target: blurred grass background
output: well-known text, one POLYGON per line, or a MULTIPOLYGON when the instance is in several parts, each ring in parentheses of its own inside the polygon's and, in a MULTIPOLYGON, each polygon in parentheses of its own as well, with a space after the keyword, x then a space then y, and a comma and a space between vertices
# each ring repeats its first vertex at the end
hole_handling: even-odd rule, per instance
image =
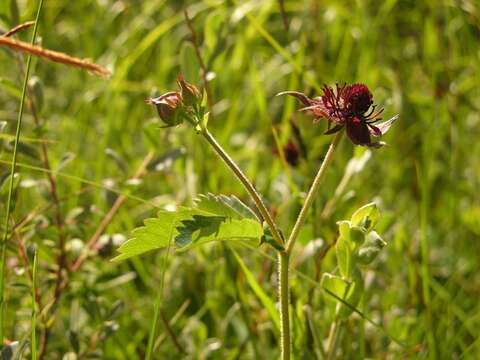
MULTIPOLYGON (((335 254, 324 250, 336 238, 336 221, 349 218, 355 209, 372 200, 379 204, 383 218, 378 228, 389 245, 366 276, 366 292, 360 309, 376 326, 353 314, 342 333, 341 358, 386 358, 475 359, 480 357, 480 276, 477 271, 480 264, 480 142, 480 4, 474 0, 404 1, 284 1, 288 30, 278 0, 257 1, 87 0, 74 2, 46 1, 40 18, 39 45, 92 60, 112 69, 113 76, 105 80, 75 69, 34 58, 32 92, 42 126, 36 126, 30 111, 26 112, 22 130, 18 171, 21 175, 13 215, 14 223, 32 215, 18 236, 9 240, 7 259, 7 338, 22 345, 28 335, 31 315, 30 280, 18 254, 17 239, 39 247, 38 286, 46 305, 51 300, 59 236, 45 173, 22 165, 42 167, 40 141, 46 141, 51 167, 61 172, 56 177, 70 261, 76 258, 118 196, 110 187, 132 195, 120 209, 102 237, 103 249, 88 259, 80 271, 69 274, 70 285, 55 308, 44 310, 43 319, 52 326, 47 359, 61 358, 67 353, 75 358, 140 359, 144 356, 156 296, 165 268, 165 284, 162 311, 177 339, 174 343, 161 320, 155 358, 265 359, 278 357, 277 329, 248 284, 233 254, 224 245, 213 245, 180 254, 151 253, 124 263, 110 263, 116 245, 159 208, 191 203, 197 194, 207 192, 235 194, 247 202, 246 194, 200 138, 188 127, 159 130, 154 110, 143 102, 147 97, 174 89, 176 76, 181 72, 190 82, 201 84, 201 71, 183 11, 187 7, 206 67, 214 105, 209 127, 265 196, 284 230, 292 228, 302 195, 312 180, 329 143, 324 124, 313 125, 310 117, 298 112, 294 99, 274 96, 282 90, 298 90, 315 95, 323 83, 364 82, 371 88, 376 102, 385 107, 385 119, 399 112, 400 119, 384 139, 390 145, 371 153, 344 141, 333 162, 298 246, 297 269, 310 279, 293 276, 293 333, 296 358, 320 358, 319 343, 326 338, 334 313, 318 283, 322 271, 335 271, 335 254), (350 159, 369 159, 353 174, 328 211, 323 208, 338 187, 350 159), (302 149, 297 166, 291 166, 282 161, 273 134, 278 134, 280 147, 291 141, 302 149), (148 152, 156 155, 142 181, 130 180, 148 152)), ((0 51, 0 139, 1 213, 5 211, 6 187, 25 59, 3 47, 0 51)), ((269 249, 241 250, 242 257, 266 293, 275 299, 275 267, 269 249)), ((4 0, 0 6, 0 28, 3 32, 35 17, 36 1, 4 0)), ((26 42, 29 31, 17 35, 26 42)))

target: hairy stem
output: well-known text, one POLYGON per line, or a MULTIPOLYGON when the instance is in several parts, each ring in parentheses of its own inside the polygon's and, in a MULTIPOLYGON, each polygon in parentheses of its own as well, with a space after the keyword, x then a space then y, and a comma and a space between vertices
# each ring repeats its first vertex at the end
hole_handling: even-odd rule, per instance
POLYGON ((281 360, 290 360, 291 350, 290 328, 289 319, 289 305, 290 301, 289 296, 289 253, 282 251, 278 253, 279 269, 279 279, 278 283, 279 287, 280 309, 281 331, 281 360))
POLYGON ((256 190, 253 185, 235 162, 226 152, 207 129, 203 128, 200 132, 212 147, 218 155, 225 163, 235 175, 242 184, 255 203, 258 210, 270 229, 273 237, 280 247, 284 247, 284 241, 279 230, 272 217, 261 198, 261 197, 256 190))
POLYGON ((302 208, 297 219, 286 245, 286 252, 290 254, 293 249, 295 243, 297 239, 301 229, 305 221, 309 210, 314 200, 322 180, 326 172, 326 170, 331 162, 336 149, 343 135, 343 131, 338 132, 330 145, 324 160, 309 190, 302 208))
POLYGON ((312 204, 326 170, 333 158, 334 153, 341 139, 343 132, 339 132, 335 137, 330 146, 323 162, 309 190, 303 206, 297 219, 291 234, 287 242, 285 251, 279 251, 279 281, 278 279, 279 288, 281 327, 281 360, 289 360, 291 353, 291 342, 289 316, 289 295, 290 291, 289 284, 289 263, 290 255, 301 228, 305 222, 308 211, 312 204))

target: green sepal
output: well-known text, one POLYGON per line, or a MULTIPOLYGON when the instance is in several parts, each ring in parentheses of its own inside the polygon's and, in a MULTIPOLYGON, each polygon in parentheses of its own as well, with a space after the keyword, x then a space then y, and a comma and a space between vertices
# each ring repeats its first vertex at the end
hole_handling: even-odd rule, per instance
POLYGON ((379 236, 377 232, 371 231, 366 237, 365 243, 359 248, 356 255, 356 259, 359 263, 363 265, 367 265, 371 263, 378 255, 382 249, 382 248, 386 246, 386 242, 379 236))
POLYGON ((361 207, 352 215, 351 220, 352 226, 362 227, 367 232, 371 231, 377 223, 379 218, 379 212, 376 204, 372 202, 361 207))

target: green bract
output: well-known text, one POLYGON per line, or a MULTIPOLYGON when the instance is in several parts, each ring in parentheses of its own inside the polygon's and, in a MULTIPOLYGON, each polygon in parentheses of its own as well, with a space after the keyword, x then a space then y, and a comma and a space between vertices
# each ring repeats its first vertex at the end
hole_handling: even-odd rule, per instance
POLYGON ((350 220, 344 220, 337 222, 339 230, 339 236, 336 243, 336 254, 340 276, 325 273, 322 278, 322 288, 338 302, 336 313, 339 318, 344 318, 348 317, 359 303, 363 294, 364 288, 363 278, 360 269, 359 265, 368 265, 376 258, 380 251, 386 244, 383 240, 373 228, 377 224, 379 217, 379 213, 376 204, 370 203, 362 207, 355 211, 350 220))

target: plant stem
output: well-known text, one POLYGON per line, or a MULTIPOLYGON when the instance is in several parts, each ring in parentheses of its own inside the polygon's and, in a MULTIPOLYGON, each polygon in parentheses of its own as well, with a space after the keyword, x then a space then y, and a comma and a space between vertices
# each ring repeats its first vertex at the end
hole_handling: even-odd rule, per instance
POLYGON ((279 282, 278 280, 279 287, 280 309, 281 331, 281 360, 290 360, 291 350, 290 328, 289 319, 289 258, 289 254, 285 251, 278 251, 279 273, 279 282))
POLYGON ((231 158, 206 128, 202 128, 201 133, 218 155, 232 171, 247 191, 255 203, 257 208, 269 227, 275 240, 282 249, 284 246, 284 241, 277 226, 272 217, 255 188, 232 158, 231 158))
MULTIPOLYGON (((15 173, 17 157, 17 152, 22 122, 25 99, 27 92, 28 82, 31 65, 31 55, 29 55, 27 59, 26 69, 23 83, 21 101, 18 115, 14 146, 12 160, 9 183, 8 194, 6 206, 5 225, 1 246, 0 267, 0 345, 3 345, 5 320, 4 316, 5 296, 5 286, 6 276, 5 272, 6 250, 6 244, 8 236, 8 230, 13 194, 14 175, 15 173)), ((37 31, 39 18, 43 4, 43 0, 40 0, 38 6, 31 42, 32 46, 35 42, 37 31)))
POLYGON ((36 302, 37 296, 37 278, 38 256, 38 251, 39 250, 35 249, 33 262, 32 277, 32 290, 31 294, 32 308, 31 331, 31 360, 37 360, 37 338, 36 334, 37 316, 37 300, 36 302))
POLYGON ((339 131, 336 135, 330 145, 324 160, 311 186, 305 199, 304 205, 302 207, 287 243, 286 247, 286 251, 289 255, 292 250, 307 216, 309 208, 310 208, 314 200, 322 179, 326 172, 328 166, 332 160, 336 149, 343 135, 343 131, 339 131))
POLYGON ((328 150, 324 160, 318 172, 308 193, 303 206, 297 219, 291 234, 287 242, 285 251, 279 251, 279 291, 281 326, 281 360, 289 360, 291 353, 291 343, 289 317, 289 263, 290 255, 301 228, 305 222, 308 211, 312 204, 322 179, 328 166, 333 159, 333 155, 341 139, 343 131, 338 133, 333 140, 328 150))
POLYGON ((327 360, 333 359, 335 355, 336 349, 336 345, 338 336, 339 326, 339 321, 340 320, 336 319, 335 320, 331 326, 327 342, 327 360))

